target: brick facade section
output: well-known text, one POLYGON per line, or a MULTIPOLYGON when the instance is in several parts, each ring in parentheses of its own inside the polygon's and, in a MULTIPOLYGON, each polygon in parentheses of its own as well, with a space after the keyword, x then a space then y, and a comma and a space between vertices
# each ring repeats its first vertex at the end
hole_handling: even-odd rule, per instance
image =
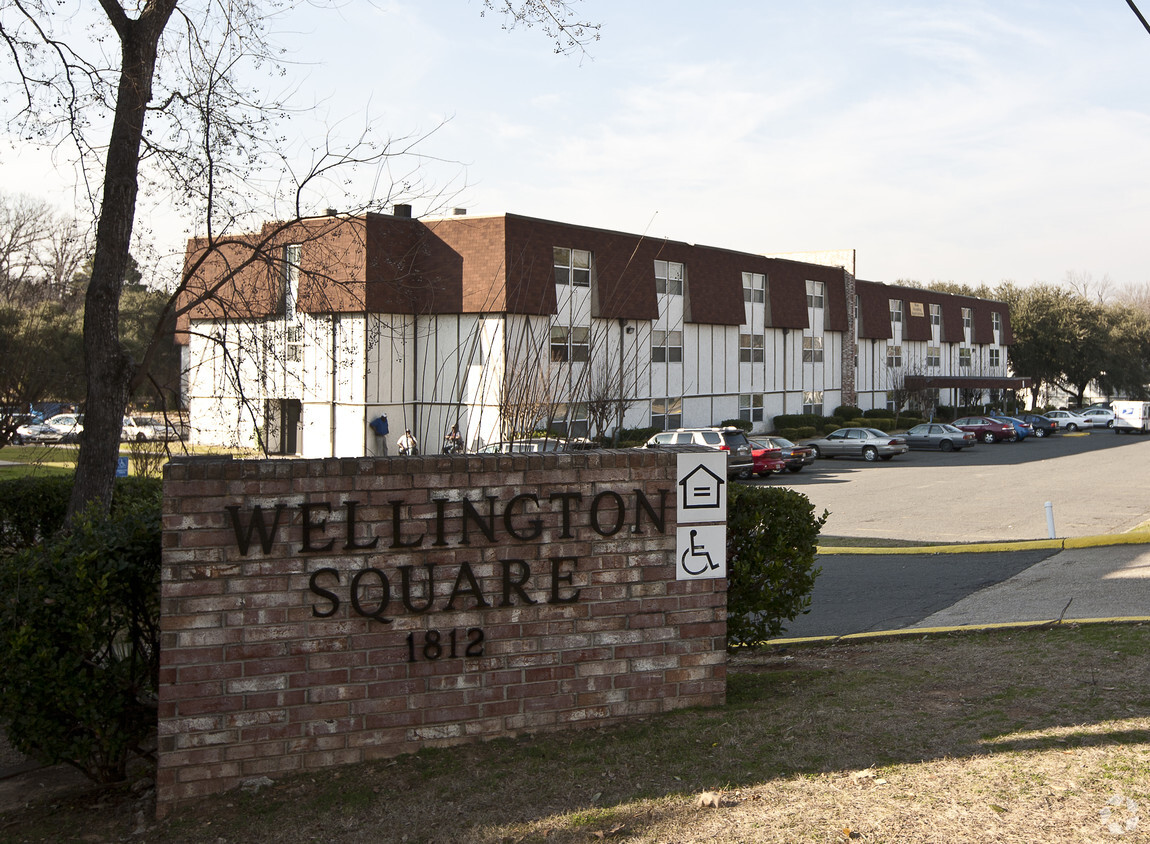
POLYGON ((567 454, 255 461, 196 459, 170 463, 165 469, 158 812, 161 816, 190 799, 236 787, 245 780, 358 762, 477 739, 614 722, 690 706, 720 706, 725 700, 726 580, 675 581, 675 455, 634 450, 567 454), (246 554, 241 553, 232 511, 245 534, 256 506, 261 508, 270 547, 252 530, 246 554), (350 600, 352 578, 374 568, 388 580, 390 601, 382 606, 382 580, 376 571, 360 575, 358 613, 350 600), (475 631, 482 631, 482 656, 463 656, 475 631), (424 611, 428 565, 433 566, 434 598, 424 611), (312 583, 338 596, 339 607, 310 588, 312 583), (661 526, 640 504, 640 491, 663 522, 661 526), (355 503, 353 536, 348 537, 349 500, 355 503), (282 506, 276 533, 270 536, 277 507, 282 506), (403 570, 408 574, 407 608, 403 592, 403 570))

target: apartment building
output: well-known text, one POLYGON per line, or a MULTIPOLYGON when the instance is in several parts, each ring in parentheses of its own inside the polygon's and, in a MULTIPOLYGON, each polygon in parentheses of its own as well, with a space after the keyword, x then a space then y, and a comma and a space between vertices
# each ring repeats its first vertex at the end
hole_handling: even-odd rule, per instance
POLYGON ((1009 316, 1005 304, 857 280, 852 260, 833 252, 813 260, 760 255, 514 215, 412 219, 409 208, 397 206, 393 215, 326 215, 288 224, 268 222, 262 230, 216 242, 189 241, 185 274, 191 278, 177 335, 185 347, 186 389, 193 443, 261 447, 269 453, 312 457, 380 454, 409 429, 428 451, 438 451, 445 433, 457 423, 471 451, 542 428, 577 437, 627 428, 708 425, 741 417, 763 432, 778 413, 829 412, 842 403, 879 408, 929 389, 942 404, 957 404, 962 394, 987 396, 1023 386, 1008 370, 1009 316))

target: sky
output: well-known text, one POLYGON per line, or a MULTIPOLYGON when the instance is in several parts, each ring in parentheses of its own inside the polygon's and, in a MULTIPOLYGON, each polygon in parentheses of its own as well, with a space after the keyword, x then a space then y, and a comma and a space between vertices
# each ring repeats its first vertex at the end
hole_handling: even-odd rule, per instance
MULTIPOLYGON (((397 182, 413 181, 412 207, 417 217, 460 206, 472 214, 512 213, 755 253, 855 249, 859 277, 876 281, 1061 282, 1071 275, 1120 286, 1150 284, 1150 37, 1124 0, 819 0, 719 0, 707 5, 669 0, 582 0, 577 14, 601 23, 600 38, 583 53, 559 54, 539 29, 502 30, 500 17, 482 14, 481 0, 351 0, 335 11, 306 8, 279 22, 296 103, 305 111, 288 125, 288 142, 303 148, 328 132, 356 134, 368 119, 396 139, 426 136, 412 157, 392 168, 397 182)), ((36 149, 0 147, 0 186, 67 203, 69 173, 36 149)), ((160 206, 145 214, 163 246, 180 251, 187 233, 160 206)), ((387 196, 392 185, 367 180, 358 188, 365 200, 387 196)))

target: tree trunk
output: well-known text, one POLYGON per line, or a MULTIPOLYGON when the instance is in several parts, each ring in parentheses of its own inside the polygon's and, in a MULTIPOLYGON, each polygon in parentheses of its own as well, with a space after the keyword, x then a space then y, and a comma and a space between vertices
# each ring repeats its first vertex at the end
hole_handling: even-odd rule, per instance
POLYGON ((149 0, 137 20, 130 20, 114 0, 101 0, 101 4, 121 39, 122 63, 115 111, 106 160, 102 204, 97 228, 92 274, 85 299, 84 342, 87 388, 82 439, 68 515, 69 521, 93 503, 105 513, 110 508, 124 412, 127 405, 135 366, 119 340, 119 300, 129 257, 138 188, 139 155, 147 104, 150 100, 159 40, 177 0, 149 0))

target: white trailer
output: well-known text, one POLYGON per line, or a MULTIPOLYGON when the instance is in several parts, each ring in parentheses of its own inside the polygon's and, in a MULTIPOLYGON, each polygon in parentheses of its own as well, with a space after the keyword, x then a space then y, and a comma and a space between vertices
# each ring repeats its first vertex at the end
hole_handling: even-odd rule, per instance
POLYGON ((1140 401, 1113 401, 1110 406, 1115 415, 1113 429, 1115 433, 1129 432, 1142 434, 1150 431, 1150 402, 1140 401))

